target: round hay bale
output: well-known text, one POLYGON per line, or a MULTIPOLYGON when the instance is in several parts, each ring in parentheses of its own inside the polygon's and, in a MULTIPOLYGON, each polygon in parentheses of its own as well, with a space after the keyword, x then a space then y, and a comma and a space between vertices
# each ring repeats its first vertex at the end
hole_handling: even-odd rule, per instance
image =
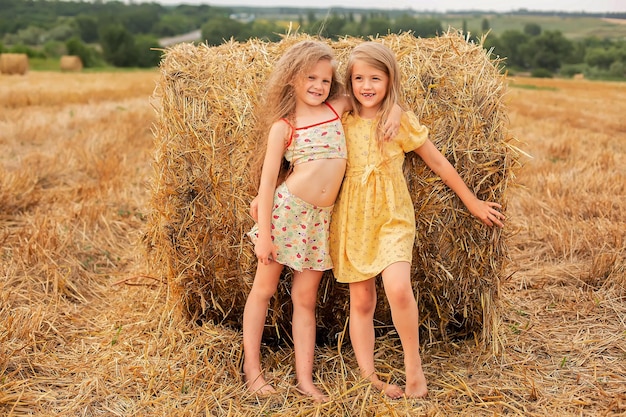
MULTIPOLYGON (((249 164, 261 137, 254 136, 255 112, 266 79, 275 61, 291 45, 309 36, 288 36, 273 44, 254 40, 243 43, 231 42, 215 47, 180 44, 166 50, 160 66, 161 74, 154 94, 157 117, 155 128, 156 145, 150 216, 145 237, 151 265, 168 278, 168 304, 192 320, 208 320, 240 328, 245 300, 254 277, 256 262, 251 243, 245 234, 253 224, 248 212, 257 179, 250 178, 249 164)), ((409 34, 389 35, 375 40, 386 43, 396 53, 402 70, 407 101, 430 131, 433 142, 455 166, 469 186, 481 198, 505 203, 505 191, 511 178, 516 154, 510 143, 503 101, 506 84, 497 64, 482 47, 452 31, 434 39, 418 39, 409 34)), ((418 292, 422 327, 428 340, 473 336, 489 343, 497 316, 495 305, 507 251, 502 231, 484 227, 471 217, 458 198, 415 156, 407 157, 406 175, 415 206, 417 225, 413 267, 414 289, 418 292)), ((335 343, 344 330, 348 315, 348 286, 337 283, 328 271, 319 289, 318 342, 335 343)), ((291 311, 289 270, 285 272, 268 313, 266 338, 289 340, 291 311)), ((340 63, 345 63, 350 50, 362 40, 349 37, 331 44, 340 63)), ((376 318, 383 329, 391 325, 389 309, 381 287, 376 318)))
POLYGON ((15 74, 20 75, 24 75, 28 72, 29 68, 29 62, 27 54, 4 53, 0 55, 0 73, 5 74, 11 75, 15 74))
POLYGON ((65 55, 60 58, 60 67, 61 71, 70 72, 80 72, 83 68, 83 64, 81 59, 79 56, 71 55, 65 55))

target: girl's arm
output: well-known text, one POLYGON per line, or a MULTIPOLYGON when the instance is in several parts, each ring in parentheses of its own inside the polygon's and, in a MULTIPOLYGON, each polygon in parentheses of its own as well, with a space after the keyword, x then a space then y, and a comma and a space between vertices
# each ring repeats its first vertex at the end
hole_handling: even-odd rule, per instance
POLYGON ((400 127, 400 123, 403 112, 404 112, 402 108, 396 103, 391 110, 388 117, 383 126, 384 141, 388 141, 394 138, 398 134, 400 127))
POLYGON ((329 101, 330 105, 334 108, 338 115, 341 117, 344 113, 352 110, 352 103, 349 95, 345 94, 341 94, 332 100, 329 101))
MULTIPOLYGON (((384 139, 389 140, 393 139, 398 134, 400 126, 400 121, 404 110, 396 103, 390 113, 383 127, 384 139)), ((330 103, 340 116, 344 114, 344 113, 352 110, 352 102, 349 95, 344 94, 333 100, 330 103)))
POLYGON ((280 121, 273 124, 268 135, 268 142, 262 170, 258 194, 257 198, 258 204, 258 238, 255 245, 255 253, 259 261, 267 265, 276 258, 277 250, 271 239, 271 220, 274 194, 285 148, 285 139, 289 133, 289 129, 285 122, 280 121))
POLYGON ((258 223, 258 195, 253 198, 253 199, 250 204, 249 214, 253 219, 254 221, 258 223))
POLYGON ((502 227, 505 216, 496 209, 501 209, 501 205, 497 203, 484 201, 477 198, 464 182, 456 170, 434 145, 428 138, 423 145, 414 150, 424 161, 443 181, 443 182, 455 192, 470 212, 473 215, 486 225, 491 226, 495 225, 502 227))

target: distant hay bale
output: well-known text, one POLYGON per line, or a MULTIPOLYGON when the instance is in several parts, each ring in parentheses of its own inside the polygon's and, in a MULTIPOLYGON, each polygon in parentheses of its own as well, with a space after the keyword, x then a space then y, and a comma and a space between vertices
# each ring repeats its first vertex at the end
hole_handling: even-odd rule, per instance
POLYGON ((81 59, 79 56, 71 55, 65 55, 60 58, 60 67, 61 71, 70 72, 80 72, 83 68, 83 64, 81 59))
MULTIPOLYGON (((268 43, 253 39, 245 43, 230 42, 219 46, 180 44, 166 50, 160 66, 161 74, 154 96, 157 119, 154 127, 156 143, 150 219, 145 237, 151 265, 169 279, 168 304, 192 320, 207 320, 240 328, 245 300, 253 280, 256 263, 252 245, 245 234, 253 224, 248 212, 250 202, 256 192, 248 167, 258 141, 266 139, 253 136, 255 113, 267 77, 274 63, 288 47, 309 36, 287 36, 277 43, 268 43)), ((430 131, 433 142, 453 163, 470 188, 481 198, 505 203, 505 191, 511 180, 516 154, 510 142, 503 100, 506 84, 497 64, 480 45, 469 42, 460 34, 452 31, 434 39, 421 39, 405 33, 378 38, 396 53, 403 75, 406 100, 430 131)), ((470 216, 457 197, 415 156, 408 156, 405 172, 414 201, 417 223, 413 268, 414 288, 418 293, 422 328, 428 340, 473 336, 490 344, 498 317, 496 306, 500 281, 507 256, 503 231, 482 226, 470 216)), ((321 342, 336 343, 348 317, 348 286, 336 283, 330 272, 325 275, 319 293, 318 325, 321 342)), ((290 271, 285 271, 267 318, 266 338, 290 339, 290 271)), ((350 37, 330 44, 343 65, 351 49, 363 40, 350 37)), ((379 284, 378 324, 391 325, 389 309, 379 284)))
POLYGON ((15 74, 19 75, 23 75, 27 73, 29 69, 29 62, 27 54, 6 53, 0 54, 0 73, 5 74, 11 75, 15 74))
POLYGON ((573 79, 576 80, 584 80, 585 78, 585 77, 584 73, 577 73, 573 75, 573 79))

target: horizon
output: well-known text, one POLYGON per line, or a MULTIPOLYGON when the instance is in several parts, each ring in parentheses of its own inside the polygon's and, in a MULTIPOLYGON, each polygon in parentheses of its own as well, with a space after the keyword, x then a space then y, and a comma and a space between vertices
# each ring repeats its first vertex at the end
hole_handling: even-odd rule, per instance
MULTIPOLYGON (((496 0, 476 0, 472 2, 470 9, 468 2, 464 0, 441 0, 435 3, 421 0, 416 1, 396 0, 389 0, 384 2, 369 0, 360 0, 357 5, 351 4, 342 4, 337 0, 317 0, 315 7, 306 7, 295 5, 290 0, 275 0, 270 3, 265 0, 217 0, 213 1, 199 0, 161 0, 155 2, 165 6, 188 5, 196 6, 205 5, 220 7, 246 7, 267 8, 280 7, 316 9, 351 8, 378 10, 410 10, 418 12, 431 12, 442 13, 479 11, 484 12, 505 13, 523 11, 543 13, 591 13, 595 14, 610 13, 626 13, 626 1, 612 0, 586 0, 574 2, 566 0, 555 0, 548 2, 541 0, 528 0, 504 2, 496 0)), ((125 0, 130 3, 153 2, 155 0, 125 0)))

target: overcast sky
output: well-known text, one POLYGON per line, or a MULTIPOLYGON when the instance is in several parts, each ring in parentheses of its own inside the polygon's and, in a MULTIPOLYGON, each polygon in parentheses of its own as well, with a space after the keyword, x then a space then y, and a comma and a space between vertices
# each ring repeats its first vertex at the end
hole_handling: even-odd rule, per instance
MULTIPOLYGON (((334 6, 351 7, 357 7, 369 9, 411 9, 418 11, 487 10, 505 12, 522 8, 539 11, 598 12, 626 12, 626 0, 515 0, 511 1, 495 0, 411 0, 360 0, 356 1, 326 0, 314 0, 307 3, 316 8, 330 8, 334 6)), ((215 0, 211 1, 203 0, 150 0, 164 5, 183 4, 206 4, 216 6, 234 6, 238 5, 247 6, 287 6, 296 7, 300 6, 298 0, 215 0)))

